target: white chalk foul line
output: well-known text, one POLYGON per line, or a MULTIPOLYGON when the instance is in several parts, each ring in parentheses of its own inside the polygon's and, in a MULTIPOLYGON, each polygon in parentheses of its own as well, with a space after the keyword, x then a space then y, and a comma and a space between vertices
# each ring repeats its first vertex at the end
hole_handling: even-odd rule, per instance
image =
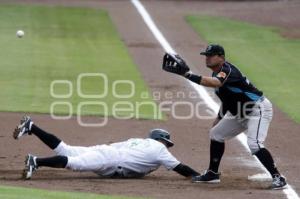
MULTIPOLYGON (((175 54, 176 53, 169 43, 159 30, 149 14, 145 8, 141 3, 139 0, 131 0, 132 4, 134 5, 148 27, 155 37, 159 42, 165 51, 171 53, 175 54)), ((206 89, 202 86, 197 85, 189 81, 190 85, 194 88, 205 102, 210 109, 211 109, 217 114, 219 110, 219 106, 212 98, 208 93, 206 89)), ((283 192, 287 197, 289 199, 300 199, 298 195, 293 188, 289 185, 288 185, 286 189, 283 190, 283 192)), ((237 136, 237 138, 245 148, 249 153, 250 151, 247 142, 247 138, 245 134, 243 133, 242 133, 237 136)), ((259 167, 266 172, 262 175, 265 176, 269 176, 268 172, 264 167, 258 160, 255 156, 256 160, 255 162, 259 167)), ((262 174, 259 174, 255 176, 259 178, 260 178, 262 174)))

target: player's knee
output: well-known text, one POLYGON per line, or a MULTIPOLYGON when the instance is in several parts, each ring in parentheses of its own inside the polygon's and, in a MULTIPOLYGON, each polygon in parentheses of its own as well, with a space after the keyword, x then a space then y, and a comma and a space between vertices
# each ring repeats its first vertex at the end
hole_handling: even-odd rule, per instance
POLYGON ((65 143, 62 141, 60 143, 54 150, 55 151, 57 155, 67 156, 68 154, 68 153, 70 146, 65 143))
POLYGON ((213 129, 215 128, 212 128, 209 132, 210 139, 216 141, 220 142, 224 142, 224 138, 213 129))
POLYGON ((251 154, 255 154, 256 153, 262 148, 264 148, 264 147, 263 143, 260 143, 260 142, 256 140, 249 139, 248 138, 247 143, 251 152, 251 154))
POLYGON ((75 171, 84 171, 85 169, 85 162, 76 157, 68 157, 68 161, 66 167, 68 169, 75 171))

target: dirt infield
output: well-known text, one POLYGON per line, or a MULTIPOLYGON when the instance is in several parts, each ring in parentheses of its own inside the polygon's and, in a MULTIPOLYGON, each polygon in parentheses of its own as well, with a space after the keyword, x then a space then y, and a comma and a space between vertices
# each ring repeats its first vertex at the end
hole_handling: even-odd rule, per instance
MULTIPOLYGON (((222 174, 222 183, 218 185, 212 185, 194 184, 173 172, 167 172, 162 168, 143 179, 135 180, 99 179, 94 173, 76 173, 63 170, 45 169, 41 168, 36 174, 31 181, 20 180, 24 157, 28 152, 44 156, 54 154, 36 138, 28 136, 19 141, 12 140, 11 132, 23 114, 19 113, 0 113, 0 152, 0 184, 60 190, 92 192, 104 194, 138 196, 158 198, 215 198, 219 197, 228 198, 286 198, 282 191, 267 191, 268 182, 252 182, 247 180, 247 176, 263 172, 252 163, 253 159, 237 140, 232 140, 227 146, 224 158, 221 166, 222 174)), ((205 44, 185 22, 182 17, 187 14, 205 14, 223 16, 253 22, 258 24, 282 27, 282 34, 289 37, 300 37, 300 22, 298 12, 300 5, 297 1, 261 2, 225 2, 173 1, 145 1, 144 4, 162 32, 176 50, 185 57, 192 66, 194 71, 198 71, 205 75, 210 73, 204 66, 204 61, 198 54, 200 48, 204 48, 205 44), (166 7, 169 14, 166 14, 166 7)), ((172 133, 175 145, 171 150, 177 158, 202 172, 208 165, 209 146, 208 131, 213 121, 202 121, 196 118, 178 121, 171 117, 166 121, 132 120, 118 120, 110 118, 107 126, 100 128, 79 127, 75 118, 65 121, 52 120, 50 116, 36 114, 31 116, 38 125, 49 131, 53 132, 68 143, 75 145, 91 145, 118 141, 133 137, 143 137, 147 135, 149 129, 158 127, 165 128, 172 133)), ((167 91, 174 93, 180 90, 188 91, 192 89, 186 81, 177 77, 161 72, 161 59, 163 51, 131 3, 126 1, 99 1, 47 0, 42 3, 49 5, 64 5, 97 7, 107 9, 111 17, 136 64, 138 65, 141 73, 152 92, 159 92, 163 94, 167 91)), ((274 117, 268 137, 266 145, 272 152, 279 167, 290 183, 299 194, 300 190, 300 182, 297 176, 297 170, 300 166, 300 148, 296 146, 300 141, 299 133, 300 126, 291 120, 275 107, 274 117)), ((30 3, 40 2, 37 0, 14 0, 15 2, 30 3)), ((192 104, 202 99, 191 99, 192 104)), ((87 120, 98 120, 93 117, 86 117, 87 120)), ((179 101, 183 98, 174 98, 173 101, 179 101)), ((160 101, 166 100, 163 96, 160 101)))

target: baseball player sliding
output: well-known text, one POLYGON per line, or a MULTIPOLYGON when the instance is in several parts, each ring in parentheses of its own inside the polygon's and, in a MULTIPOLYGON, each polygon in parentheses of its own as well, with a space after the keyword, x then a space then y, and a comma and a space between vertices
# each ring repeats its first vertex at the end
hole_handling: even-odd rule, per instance
POLYGON ((25 116, 15 130, 13 134, 14 139, 18 139, 24 135, 35 135, 46 145, 56 152, 56 156, 43 158, 38 157, 28 154, 25 161, 25 167, 23 175, 24 179, 30 179, 34 171, 41 167, 65 168, 77 171, 91 171, 103 177, 132 178, 140 178, 156 170, 162 165, 169 170, 172 170, 186 177, 198 176, 200 174, 188 166, 181 163, 167 150, 174 145, 170 138, 170 134, 166 131, 162 129, 154 129, 150 131, 149 138, 144 139, 138 138, 133 138, 123 142, 114 143, 109 145, 99 145, 87 147, 77 146, 70 146, 52 134, 46 132, 33 123, 30 117, 25 116))
POLYGON ((263 146, 268 132, 269 125, 272 119, 273 110, 271 102, 264 96, 262 91, 258 90, 239 70, 237 67, 225 60, 225 52, 223 47, 219 45, 209 45, 204 52, 199 53, 206 56, 206 64, 213 72, 211 77, 193 74, 183 59, 178 55, 173 55, 166 53, 163 59, 163 69, 168 72, 174 73, 182 76, 197 84, 208 87, 215 87, 215 92, 222 102, 218 115, 209 133, 211 141, 210 144, 210 162, 208 170, 202 175, 193 177, 192 182, 220 183, 220 173, 218 173, 219 166, 225 149, 225 141, 228 140, 245 131, 247 135, 247 142, 252 154, 256 156, 259 160, 270 173, 273 179, 271 189, 281 189, 287 186, 286 180, 279 172, 269 151, 263 146))

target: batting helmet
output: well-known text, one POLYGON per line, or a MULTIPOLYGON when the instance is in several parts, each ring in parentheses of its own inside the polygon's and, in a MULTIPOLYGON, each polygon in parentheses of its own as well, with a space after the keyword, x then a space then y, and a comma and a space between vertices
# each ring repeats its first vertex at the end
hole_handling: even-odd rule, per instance
POLYGON ((149 134, 149 138, 156 140, 164 140, 169 148, 170 147, 171 147, 175 144, 170 140, 170 136, 169 132, 163 129, 152 129, 149 134))

